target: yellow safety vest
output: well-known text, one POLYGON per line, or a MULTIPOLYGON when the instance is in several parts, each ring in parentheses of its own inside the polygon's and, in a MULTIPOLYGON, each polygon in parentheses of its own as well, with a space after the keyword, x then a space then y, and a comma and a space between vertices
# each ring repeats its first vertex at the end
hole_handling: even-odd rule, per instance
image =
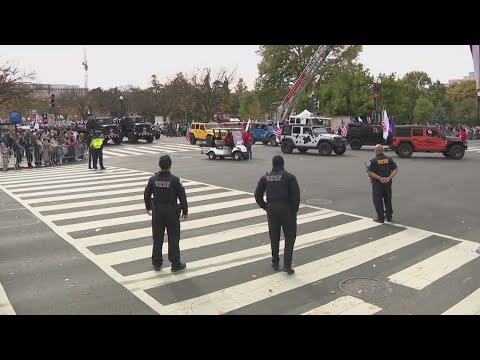
POLYGON ((94 149, 100 149, 103 143, 104 139, 102 138, 96 138, 98 137, 91 139, 91 143, 90 146, 94 149))

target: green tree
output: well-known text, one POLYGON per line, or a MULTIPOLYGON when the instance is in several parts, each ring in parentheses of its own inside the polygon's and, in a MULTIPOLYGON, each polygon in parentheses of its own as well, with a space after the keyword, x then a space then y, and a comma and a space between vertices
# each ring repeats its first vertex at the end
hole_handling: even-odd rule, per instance
POLYGON ((433 121, 440 123, 444 123, 448 122, 448 117, 446 109, 441 102, 438 102, 436 106, 434 108, 433 117, 433 121))
POLYGON ((327 81, 319 85, 315 92, 314 98, 318 99, 320 103, 320 113, 328 115, 344 115, 346 114, 364 116, 370 114, 373 108, 373 94, 370 89, 373 79, 361 64, 353 64, 353 63, 338 69, 327 81))
POLYGON ((232 105, 230 110, 231 114, 238 115, 239 117, 240 102, 240 98, 248 92, 248 91, 247 87, 242 78, 239 78, 239 79, 231 96, 231 101, 232 105))
MULTIPOLYGON (((269 110, 273 102, 277 102, 283 100, 292 86, 303 71, 320 45, 262 45, 256 53, 263 58, 258 65, 259 75, 256 80, 255 89, 259 91, 258 94, 262 109, 265 112, 269 110)), ((316 82, 320 80, 325 81, 334 75, 337 70, 346 66, 356 60, 362 49, 362 45, 338 45, 334 49, 325 62, 318 71, 317 77, 312 85, 307 89, 307 93, 314 87, 316 82)))
POLYGON ((434 106, 431 101, 427 96, 421 96, 416 102, 414 109, 414 119, 417 123, 421 123, 428 122, 432 121, 434 113, 434 106))
POLYGON ((253 92, 248 92, 242 95, 239 100, 240 104, 238 114, 240 118, 245 119, 249 118, 258 120, 262 119, 262 112, 259 99, 256 93, 252 91, 253 92))
POLYGON ((400 81, 401 88, 401 92, 405 102, 404 107, 406 111, 406 119, 410 124, 415 117, 414 110, 416 106, 418 100, 422 97, 428 94, 429 88, 432 84, 431 78, 424 72, 414 71, 406 74, 400 81))

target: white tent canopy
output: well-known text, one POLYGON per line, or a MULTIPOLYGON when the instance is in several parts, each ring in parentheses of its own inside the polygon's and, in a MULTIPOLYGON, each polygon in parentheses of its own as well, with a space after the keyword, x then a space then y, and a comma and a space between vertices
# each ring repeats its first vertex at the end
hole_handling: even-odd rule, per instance
POLYGON ((309 118, 313 116, 313 114, 307 110, 305 109, 302 113, 295 115, 295 117, 300 118, 309 118))

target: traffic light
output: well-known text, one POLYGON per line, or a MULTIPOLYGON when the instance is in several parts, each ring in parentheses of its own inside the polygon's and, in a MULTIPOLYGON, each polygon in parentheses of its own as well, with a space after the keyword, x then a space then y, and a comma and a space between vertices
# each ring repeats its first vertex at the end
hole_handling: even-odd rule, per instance
POLYGON ((315 109, 319 109, 319 100, 316 99, 314 103, 314 107, 315 109))
POLYGON ((52 93, 50 96, 50 106, 52 109, 55 105, 55 95, 52 93))

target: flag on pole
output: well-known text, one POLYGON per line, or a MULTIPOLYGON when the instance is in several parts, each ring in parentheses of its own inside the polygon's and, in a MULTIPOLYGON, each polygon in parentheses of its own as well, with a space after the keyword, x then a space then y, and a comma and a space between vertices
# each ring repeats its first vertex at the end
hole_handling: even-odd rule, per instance
POLYGON ((383 131, 383 138, 386 140, 388 137, 389 133, 389 129, 390 125, 389 126, 389 121, 386 109, 384 109, 382 115, 382 119, 381 124, 383 131))
POLYGON ((341 133, 342 137, 346 137, 348 132, 348 127, 345 123, 343 117, 341 120, 341 133))
POLYGON ((249 117, 249 119, 246 126, 245 131, 247 132, 251 123, 251 119, 249 117))
POLYGON ((188 127, 187 130, 186 135, 186 139, 187 143, 190 143, 190 127, 188 127))
POLYGON ((277 119, 277 124, 275 129, 274 130, 275 136, 277 143, 280 143, 282 130, 279 124, 278 120, 277 119))
POLYGON ((477 90, 480 90, 480 45, 470 45, 470 48, 472 55, 476 80, 477 90))
POLYGON ((390 117, 389 126, 390 124, 389 129, 392 134, 393 133, 395 132, 394 118, 393 115, 391 119, 390 117))
POLYGON ((371 124, 371 119, 369 115, 367 118, 368 125, 369 124, 371 124))

